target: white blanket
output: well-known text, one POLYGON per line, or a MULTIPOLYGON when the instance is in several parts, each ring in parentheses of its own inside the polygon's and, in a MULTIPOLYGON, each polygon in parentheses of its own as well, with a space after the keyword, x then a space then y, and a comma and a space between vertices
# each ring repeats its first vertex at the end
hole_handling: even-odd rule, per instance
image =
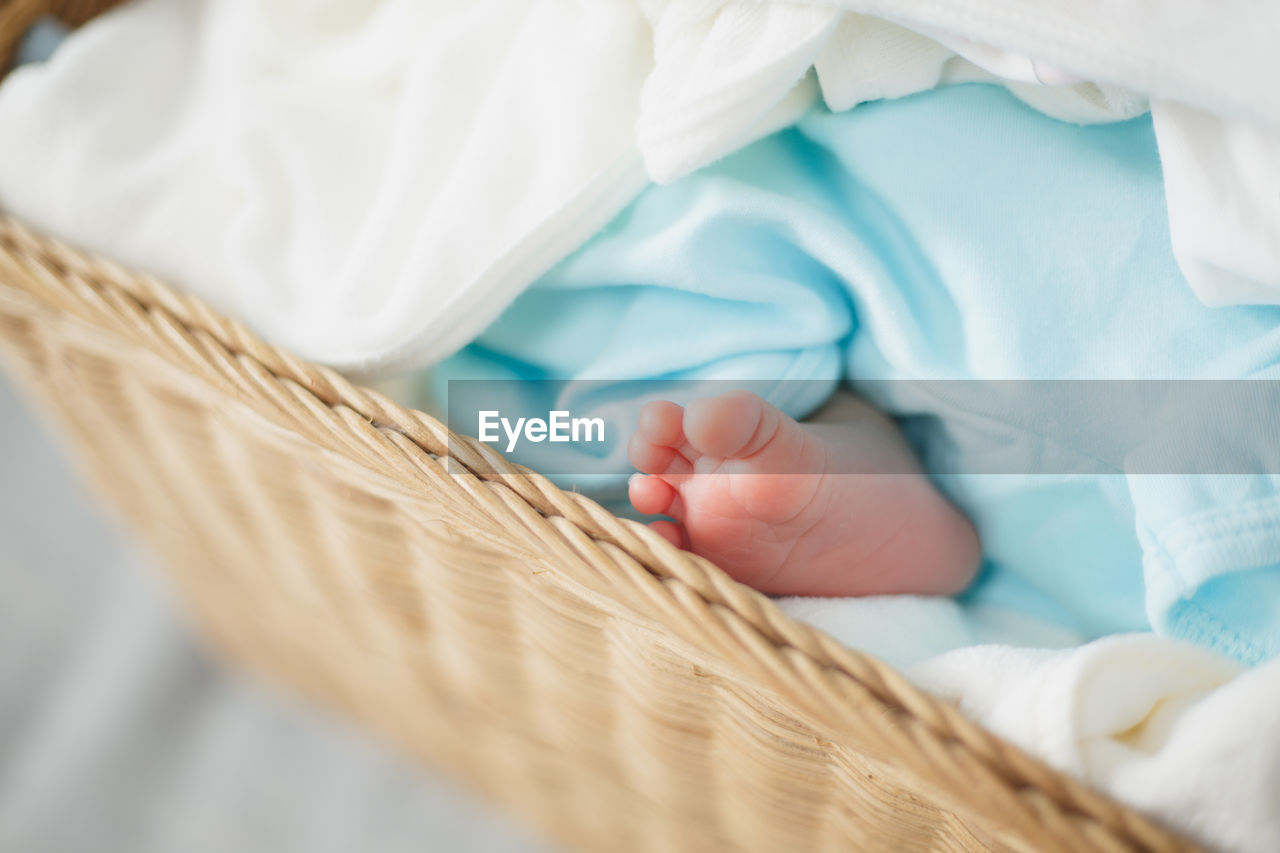
POLYGON ((0 91, 0 205, 31 224, 169 279, 302 356, 357 371, 428 363, 467 343, 531 281, 611 219, 646 183, 631 130, 641 85, 651 66, 649 28, 633 4, 624 0, 475 0, 467 3, 343 0, 146 0, 105 15, 68 40, 47 65, 19 68, 0 91))
POLYGON ((172 280, 304 357, 365 375, 390 373, 437 361, 473 338, 528 284, 606 223, 651 179, 671 180, 797 118, 821 96, 834 110, 960 80, 997 79, 1038 109, 1074 121, 1112 121, 1145 110, 1145 92, 1190 107, 1157 110, 1177 251, 1193 285, 1206 301, 1280 300, 1280 191, 1273 126, 1280 126, 1279 6, 1265 2, 1195 3, 1003 0, 792 3, 739 0, 478 0, 465 4, 411 0, 140 0, 92 22, 46 65, 19 69, 0 91, 0 206, 39 227, 172 280), (1237 166, 1240 151, 1269 170, 1237 166), (1201 162, 1211 163, 1212 181, 1198 178, 1201 162))
POLYGON ((1152 635, 1123 635, 1105 638, 1075 649, 1054 652, 987 646, 957 650, 907 671, 916 684, 958 703, 969 716, 1050 763, 1155 816, 1212 849, 1271 852, 1280 848, 1280 714, 1280 659, 1242 673, 1237 664, 1203 649, 1152 635))
POLYGON ((1229 0, 1223 3, 1079 0, 830 0, 808 3, 758 2, 751 0, 649 0, 647 7, 655 22, 656 66, 645 86, 636 130, 647 168, 654 180, 670 181, 741 146, 769 123, 770 109, 791 115, 803 110, 803 98, 820 96, 832 110, 845 110, 865 101, 905 95, 950 82, 995 78, 1028 104, 1058 118, 1083 123, 1123 119, 1145 111, 1149 95, 1163 162, 1175 255, 1190 285, 1206 304, 1280 303, 1280 96, 1279 5, 1262 0, 1229 0), (818 81, 801 80, 811 67, 818 81))
POLYGON ((950 599, 899 597, 830 600, 791 598, 778 602, 788 614, 823 629, 838 640, 894 664, 918 686, 955 703, 971 718, 1049 763, 1142 810, 1211 849, 1264 853, 1280 847, 1280 659, 1246 671, 1233 660, 1195 646, 1150 634, 1118 635, 1081 645, 1069 633, 1010 614, 968 611, 950 599))

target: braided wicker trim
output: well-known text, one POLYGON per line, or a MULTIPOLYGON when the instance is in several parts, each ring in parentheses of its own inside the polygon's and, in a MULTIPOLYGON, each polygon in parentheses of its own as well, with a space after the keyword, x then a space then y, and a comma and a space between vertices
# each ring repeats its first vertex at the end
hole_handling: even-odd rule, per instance
POLYGON ((262 342, 247 329, 156 280, 36 234, 11 218, 0 217, 0 272, 5 283, 18 286, 43 303, 141 345, 312 440, 406 484, 449 494, 499 525, 520 523, 551 551, 571 551, 578 559, 564 561, 573 579, 661 622, 693 643, 750 672, 792 702, 815 713, 871 755, 911 767, 949 802, 965 812, 983 802, 1012 826, 1049 832, 1067 844, 1103 849, 1194 849, 1143 817, 1038 762, 964 718, 955 708, 922 693, 889 667, 785 616, 769 599, 737 583, 707 561, 677 549, 641 524, 615 517, 586 497, 560 490, 539 474, 509 463, 487 445, 453 433, 429 415, 400 407, 381 395, 262 342), (590 566, 591 576, 577 577, 581 565, 590 566))

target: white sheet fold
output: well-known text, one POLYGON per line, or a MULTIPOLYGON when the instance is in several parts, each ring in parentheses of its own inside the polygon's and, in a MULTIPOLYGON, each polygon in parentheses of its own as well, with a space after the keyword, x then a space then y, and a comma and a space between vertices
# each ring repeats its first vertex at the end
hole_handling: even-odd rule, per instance
POLYGON ((957 705, 969 717, 1041 759, 1146 812, 1211 849, 1257 853, 1280 849, 1280 698, 1280 659, 1246 670, 1230 659, 1199 647, 1151 634, 1118 635, 1083 644, 1065 631, 1015 615, 963 607, 950 599, 899 597, 857 599, 782 599, 779 603, 788 614, 823 629, 841 642, 892 663, 918 686, 957 705))
POLYGON ((371 377, 435 362, 477 335, 526 286, 607 222, 651 179, 674 179, 794 120, 821 98, 835 110, 963 80, 999 80, 1033 107, 1074 122, 1115 121, 1145 110, 1145 92, 1161 97, 1156 121, 1167 166, 1175 248, 1193 286, 1207 302, 1280 301, 1275 130, 1280 124, 1280 52, 1273 51, 1280 7, 1260 2, 1161 4, 1151 0, 1028 0, 767 2, 763 0, 477 0, 471 3, 341 0, 300 5, 296 0, 138 0, 91 23, 45 66, 20 69, 0 91, 0 206, 43 229, 166 277, 305 357, 371 377))
POLYGON ((105 15, 68 40, 47 65, 20 68, 0 91, 0 206, 42 229, 170 279, 247 323, 269 340, 306 357, 355 371, 392 370, 430 362, 465 344, 534 279, 611 219, 646 183, 632 131, 641 86, 651 67, 649 28, 630 0, 578 3, 573 0, 478 0, 467 4, 348 0, 302 5, 286 0, 145 0, 105 15))
POLYGON ((957 702, 967 715, 1040 758, 1151 814, 1211 848, 1235 851, 1280 850, 1280 824, 1275 813, 1280 791, 1280 660, 1247 671, 1225 658, 1197 647, 1153 635, 1123 635, 1105 638, 1075 649, 1054 652, 1002 647, 975 647, 958 650, 913 668, 908 674, 918 685, 957 702))
POLYGON ((1280 132, 1171 101, 1158 100, 1152 103, 1152 114, 1162 160, 1172 242, 1179 265, 1198 297, 1208 305, 1257 304, 1280 304, 1280 132))
POLYGON ((1175 255, 1192 288, 1206 304, 1280 303, 1280 88, 1280 52, 1272 48, 1280 32, 1280 6, 1249 0, 1171 5, 1141 0, 1120 3, 1018 0, 941 2, 934 0, 829 0, 811 3, 716 0, 654 2, 644 5, 654 29, 657 63, 645 86, 638 119, 638 139, 649 175, 660 183, 673 180, 753 140, 750 118, 766 114, 813 67, 825 105, 839 111, 876 99, 899 97, 947 83, 981 80, 1000 82, 1032 107, 1068 122, 1087 123, 1121 120, 1146 112, 1149 94, 1158 98, 1153 111, 1163 160, 1175 255))

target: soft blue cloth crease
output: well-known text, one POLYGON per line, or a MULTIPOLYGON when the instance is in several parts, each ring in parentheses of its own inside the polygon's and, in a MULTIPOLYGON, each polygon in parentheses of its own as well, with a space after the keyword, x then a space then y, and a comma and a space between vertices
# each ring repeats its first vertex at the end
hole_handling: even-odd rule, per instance
MULTIPOLYGON (((1252 664, 1280 652, 1280 492, 1272 448, 1261 447, 1256 474, 1160 473, 1142 465, 1143 454, 1161 444, 1164 427, 1200 420, 1198 435, 1229 434, 1229 414, 1175 399, 1127 446, 1102 384, 1096 401, 1066 399, 1042 419, 1010 417, 997 401, 956 400, 935 392, 934 380, 1202 380, 1275 378, 1280 355, 1280 308, 1207 308, 1193 296, 1172 256, 1156 143, 1149 118, 1085 128, 1046 118, 995 87, 965 84, 834 114, 815 110, 800 123, 671 185, 650 187, 608 227, 531 287, 476 342, 432 371, 430 382, 441 399, 449 379, 568 379, 619 383, 609 405, 635 408, 677 378, 684 400, 721 379, 765 382, 765 397, 795 417, 810 413, 843 381, 899 420, 939 485, 978 526, 987 559, 980 579, 961 601, 968 608, 1013 610, 1088 637, 1140 629, 1190 639, 1252 664), (1107 460, 1096 471, 1054 467, 1064 437, 1072 452, 1107 460), (992 473, 991 455, 1032 460, 1025 471, 992 473)), ((598 454, 592 475, 568 479, 617 506, 630 469, 620 440, 598 454)), ((519 411, 592 408, 574 389, 601 384, 524 385, 524 392, 553 387, 555 399, 511 401, 519 411)), ((451 422, 475 418, 451 405, 451 422)), ((1169 443, 1190 434, 1170 429, 1169 443)))
POLYGON ((38 20, 30 27, 19 44, 15 56, 15 66, 44 61, 49 59, 69 34, 69 29, 55 18, 46 17, 38 20))

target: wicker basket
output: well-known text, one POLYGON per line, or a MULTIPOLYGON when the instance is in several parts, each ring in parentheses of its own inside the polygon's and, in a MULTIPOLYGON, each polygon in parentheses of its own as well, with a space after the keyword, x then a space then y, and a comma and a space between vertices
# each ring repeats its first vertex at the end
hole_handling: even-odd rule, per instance
MULTIPOLYGON (((784 616, 766 599, 651 533, 496 457, 485 445, 451 437, 441 424, 270 346, 196 301, 146 277, 39 236, 12 220, 0 218, 0 356, 74 449, 93 487, 165 564, 205 634, 238 661, 342 708, 427 761, 443 766, 555 838, 579 849, 658 851, 935 849, 1183 850, 1191 846, 1146 819, 1028 757, 909 685, 892 669, 784 616)), ((51 11, 75 25, 111 2, 0 2, 0 49, 7 53, 32 19, 51 11)))

